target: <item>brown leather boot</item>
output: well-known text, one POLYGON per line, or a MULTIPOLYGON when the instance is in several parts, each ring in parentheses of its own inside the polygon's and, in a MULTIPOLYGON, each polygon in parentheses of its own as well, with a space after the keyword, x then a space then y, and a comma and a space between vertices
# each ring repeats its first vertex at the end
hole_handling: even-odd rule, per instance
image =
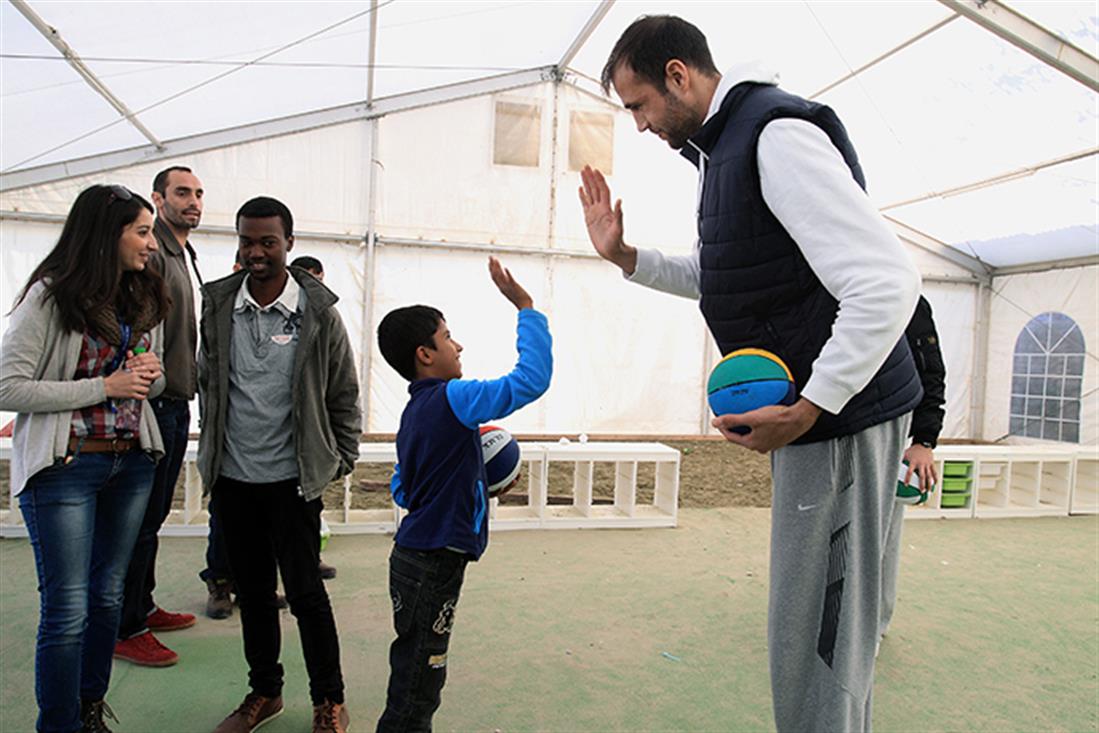
POLYGON ((349 714, 345 705, 341 703, 336 703, 326 700, 323 704, 314 706, 312 733, 347 733, 350 721, 349 714))
POLYGON ((283 710, 283 704, 281 696, 271 698, 262 696, 253 692, 248 694, 240 705, 215 728, 214 733, 250 733, 281 714, 283 710))

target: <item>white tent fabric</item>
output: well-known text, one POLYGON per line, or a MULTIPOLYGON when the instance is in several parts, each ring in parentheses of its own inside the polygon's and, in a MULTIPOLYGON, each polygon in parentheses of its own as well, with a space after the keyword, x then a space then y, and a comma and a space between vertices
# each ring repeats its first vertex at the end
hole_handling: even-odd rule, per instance
MULTIPOLYGON (((601 3, 478 2, 464 4, 379 1, 374 100, 400 110, 375 117, 365 105, 370 51, 370 3, 183 4, 30 3, 167 146, 159 152, 94 93, 9 3, 0 7, 0 302, 9 305, 31 269, 52 244, 74 196, 89 183, 117 182, 146 193, 156 172, 172 163, 192 166, 208 190, 202 229, 193 236, 208 280, 229 272, 234 254, 233 213, 251 195, 270 194, 288 202, 296 217, 297 253, 321 257, 360 362, 368 429, 395 431, 406 388, 372 346, 377 322, 393 306, 424 301, 442 308, 465 351, 467 376, 490 377, 508 370, 514 357, 512 309, 493 289, 483 269, 490 251, 505 259, 551 317, 558 369, 548 398, 506 422, 516 432, 696 433, 709 431, 703 391, 707 372, 717 356, 694 304, 632 286, 592 254, 576 199, 578 155, 599 155, 624 206, 630 243, 687 253, 694 241, 695 171, 656 137, 637 134, 632 118, 592 82, 621 30, 639 14, 669 12, 665 3, 615 2, 565 70, 552 69, 601 3), (418 91, 495 75, 485 82, 418 91)), ((1097 94, 937 3, 678 3, 673 10, 706 30, 720 68, 755 56, 771 60, 789 90, 809 96, 940 22, 944 26, 819 97, 846 122, 868 173, 871 197, 894 219, 922 273, 937 319, 948 369, 946 437, 999 439, 1008 433, 1011 351, 1021 326, 1041 312, 1063 312, 1079 324, 1094 354, 1099 213, 1095 151, 1099 151, 1097 94), (1062 269, 1040 273, 1049 259, 1062 269)), ((1033 3, 1033 15, 1094 57, 1099 37, 1092 3, 1033 3)), ((1087 357, 1080 441, 1099 443, 1095 358, 1087 357)))

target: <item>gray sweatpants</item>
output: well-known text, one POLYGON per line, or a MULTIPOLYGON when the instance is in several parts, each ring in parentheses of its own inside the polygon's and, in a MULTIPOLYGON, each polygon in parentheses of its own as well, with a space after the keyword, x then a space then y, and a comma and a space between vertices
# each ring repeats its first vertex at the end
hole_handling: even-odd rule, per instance
POLYGON ((892 618, 896 602, 901 552, 901 545, 904 514, 906 505, 898 501, 894 501, 893 513, 884 551, 882 565, 882 588, 879 629, 878 633, 879 639, 886 634, 892 618))
POLYGON ((911 416, 906 415, 849 436, 806 445, 784 447, 772 453, 773 486, 768 641, 775 723, 780 733, 799 731, 870 731, 875 646, 879 631, 883 553, 893 513, 897 468, 903 452, 911 416))

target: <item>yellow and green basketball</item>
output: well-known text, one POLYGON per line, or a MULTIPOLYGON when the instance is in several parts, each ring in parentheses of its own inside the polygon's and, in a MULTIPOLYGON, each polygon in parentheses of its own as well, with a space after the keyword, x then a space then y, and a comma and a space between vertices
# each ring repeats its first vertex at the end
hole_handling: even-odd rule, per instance
POLYGON ((715 415, 740 414, 771 405, 791 405, 796 399, 796 389, 791 372, 779 357, 765 349, 745 348, 728 353, 711 371, 707 387, 709 406, 715 415))

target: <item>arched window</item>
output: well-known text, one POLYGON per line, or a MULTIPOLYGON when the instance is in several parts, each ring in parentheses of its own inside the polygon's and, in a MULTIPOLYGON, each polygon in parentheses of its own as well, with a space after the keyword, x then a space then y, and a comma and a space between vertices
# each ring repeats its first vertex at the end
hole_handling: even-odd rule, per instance
POLYGON ((1082 381, 1084 367, 1085 341, 1080 328, 1071 318, 1061 313, 1047 312, 1034 317, 1021 331, 1015 344, 1009 434, 1068 442, 1079 443, 1082 381))

